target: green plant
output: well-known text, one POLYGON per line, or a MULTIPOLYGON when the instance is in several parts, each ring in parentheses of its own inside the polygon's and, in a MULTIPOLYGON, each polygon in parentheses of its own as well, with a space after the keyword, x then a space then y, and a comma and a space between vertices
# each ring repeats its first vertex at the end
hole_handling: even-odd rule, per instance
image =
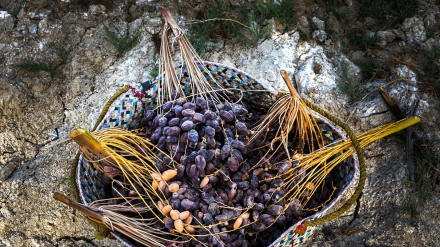
POLYGON ((134 47, 137 43, 141 33, 141 29, 136 30, 134 34, 130 36, 128 33, 128 29, 126 32, 122 32, 113 24, 111 24, 111 29, 105 25, 104 28, 106 36, 106 39, 115 47, 119 54, 122 54, 127 51, 134 47))
POLYGON ((303 28, 299 27, 297 30, 299 34, 300 40, 301 41, 306 41, 310 39, 310 32, 307 28, 303 28))
POLYGON ((330 39, 337 41, 338 44, 339 42, 339 49, 342 54, 349 54, 351 50, 350 51, 350 47, 348 39, 346 38, 345 37, 341 29, 337 28, 328 27, 327 30, 327 34, 329 35, 330 39))
POLYGON ((67 181, 71 180, 72 177, 71 174, 67 174, 63 176, 62 175, 61 180, 64 181, 62 182, 67 181))
POLYGON ((26 0, 18 0, 11 12, 13 15, 17 16, 26 3, 28 1, 26 0))
MULTIPOLYGON (((430 169, 426 169, 421 165, 417 165, 415 171, 414 176, 415 174, 415 191, 417 194, 418 198, 419 198, 424 201, 425 201, 429 198, 430 190, 432 187, 432 183, 430 173, 431 175, 431 173, 430 169)), ((438 161, 439 157, 435 155, 430 155, 438 161)), ((425 160, 425 162, 433 162, 433 160, 427 161, 429 160, 425 160)))
POLYGON ((349 21, 354 19, 355 15, 349 9, 347 6, 344 6, 345 4, 346 3, 339 0, 323 0, 324 4, 322 5, 330 12, 340 21, 345 22, 349 22, 349 21))
POLYGON ((438 96, 440 92, 440 45, 436 45, 430 48, 422 50, 422 56, 420 64, 420 68, 421 72, 420 73, 421 79, 424 83, 425 88, 429 91, 433 92, 433 94, 438 96))
POLYGON ((345 54, 349 54, 351 50, 350 48, 350 44, 346 39, 342 39, 341 37, 340 42, 340 47, 341 53, 345 54))
POLYGON ((364 80, 371 80, 377 78, 379 78, 382 74, 380 70, 380 65, 377 61, 372 58, 368 56, 366 59, 364 59, 360 65, 361 70, 363 75, 364 80))
POLYGON ((406 18, 410 17, 415 14, 419 4, 419 0, 409 0, 405 1, 397 0, 359 0, 360 8, 359 12, 360 16, 365 17, 381 18, 390 19, 392 24, 397 24, 401 22, 406 18))
POLYGON ((430 38, 434 38, 436 33, 436 32, 440 30, 440 25, 438 23, 434 23, 430 25, 429 25, 426 30, 426 35, 428 39, 430 38))
POLYGON ((51 77, 58 73, 57 72, 56 68, 51 64, 53 63, 39 62, 32 61, 28 62, 16 64, 15 63, 14 67, 20 68, 30 72, 45 71, 50 73, 51 77))
POLYGON ((152 78, 156 78, 158 76, 159 72, 159 64, 157 59, 157 55, 155 54, 153 58, 152 68, 151 69, 149 73, 152 78))
POLYGON ((440 175, 438 170, 440 162, 440 154, 435 151, 435 146, 439 146, 440 140, 423 140, 420 145, 418 145, 414 148, 415 168, 415 188, 418 195, 422 200, 428 200, 430 192, 432 187, 439 183, 440 183, 440 175), (435 177, 434 174, 438 174, 435 177))
POLYGON ((345 35, 348 39, 351 45, 359 48, 365 51, 366 50, 370 48, 373 48, 378 46, 377 44, 379 40, 379 37, 375 34, 373 35, 364 33, 363 31, 357 28, 352 28, 354 29, 349 30, 347 34, 345 35))
POLYGON ((360 81, 355 76, 350 74, 348 68, 348 66, 343 62, 340 63, 340 64, 342 72, 341 80, 337 85, 338 89, 349 97, 350 101, 350 103, 353 103, 361 99, 363 94, 365 93, 365 90, 361 89, 360 86, 360 81))
POLYGON ((440 161, 440 155, 435 152, 433 148, 439 141, 433 141, 421 140, 418 145, 414 145, 414 153, 415 167, 414 174, 415 180, 413 190, 409 197, 404 209, 409 213, 412 220, 416 220, 420 213, 420 209, 426 202, 429 198, 433 187, 440 183, 439 171, 434 169, 438 169, 440 161), (438 174, 436 176, 432 174, 438 174))
MULTIPOLYGON (((259 41, 269 36, 269 29, 272 27, 269 25, 265 27, 262 27, 260 23, 258 23, 256 19, 255 14, 252 10, 248 16, 249 16, 248 21, 249 19, 249 27, 247 31, 248 35, 249 34, 247 39, 251 45, 253 47, 257 46, 259 41)), ((244 36, 243 34, 242 39, 246 39, 246 38, 245 34, 244 36)))
POLYGON ((292 28, 296 23, 298 17, 295 12, 295 1, 291 0, 278 0, 280 1, 272 0, 268 0, 263 2, 262 0, 258 0, 256 4, 256 8, 258 13, 261 17, 261 22, 268 19, 275 18, 279 23, 283 25, 288 29, 292 28))
POLYGON ((405 204, 403 209, 409 214, 413 224, 416 219, 417 219, 420 213, 419 214, 417 199, 412 195, 408 201, 405 204))
POLYGON ((353 18, 352 12, 347 8, 342 7, 332 10, 332 11, 335 17, 340 21, 346 22, 352 20, 353 18))
POLYGON ((216 1, 215 6, 211 9, 206 10, 202 13, 198 13, 195 18, 197 20, 190 25, 189 29, 188 38, 195 49, 200 53, 202 57, 206 55, 207 50, 214 48, 217 48, 212 44, 222 39, 228 40, 240 36, 243 29, 243 24, 241 24, 237 21, 229 18, 232 10, 222 1, 216 1))
POLYGON ((73 0, 73 3, 77 4, 82 5, 88 6, 92 4, 93 1, 91 0, 73 0))
POLYGON ((68 57, 71 51, 71 49, 69 49, 67 50, 61 47, 60 46, 57 50, 57 54, 61 60, 62 64, 66 64, 68 57))
POLYGON ((290 0, 282 0, 278 1, 272 0, 264 2, 260 0, 254 4, 244 4, 237 8, 233 8, 221 1, 217 0, 211 9, 205 9, 203 13, 196 14, 195 19, 198 21, 193 21, 189 29, 188 37, 193 46, 202 56, 206 55, 207 50, 215 47, 214 43, 221 39, 226 40, 236 40, 247 45, 256 46, 260 40, 268 37, 271 26, 267 24, 266 20, 274 18, 280 24, 286 28, 292 28, 296 23, 297 17, 294 10, 294 1, 290 0))

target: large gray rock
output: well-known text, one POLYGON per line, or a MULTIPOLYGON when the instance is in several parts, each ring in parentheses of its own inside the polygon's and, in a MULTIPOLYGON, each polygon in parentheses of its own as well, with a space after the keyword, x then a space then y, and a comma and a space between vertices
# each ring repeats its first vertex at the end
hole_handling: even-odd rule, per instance
POLYGON ((270 90, 278 91, 287 87, 281 83, 280 69, 284 69, 290 72, 294 72, 295 68, 295 64, 298 56, 296 52, 299 37, 297 33, 289 33, 281 35, 275 35, 271 38, 263 42, 253 49, 245 49, 241 46, 237 46, 225 47, 225 50, 212 54, 208 58, 209 61, 214 61, 240 69, 256 78, 260 82, 270 90))

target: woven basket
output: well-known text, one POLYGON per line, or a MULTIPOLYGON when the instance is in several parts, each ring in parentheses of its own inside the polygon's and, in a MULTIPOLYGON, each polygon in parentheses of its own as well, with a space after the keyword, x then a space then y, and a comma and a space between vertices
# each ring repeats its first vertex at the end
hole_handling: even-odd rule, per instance
MULTIPOLYGON (((134 129, 140 126, 143 114, 146 109, 151 109, 153 104, 156 87, 155 82, 131 87, 126 87, 113 97, 105 108, 95 129, 99 129, 113 127, 118 127, 126 129, 134 129)), ((352 155, 349 159, 337 166, 337 174, 342 182, 332 199, 318 212, 298 222, 289 228, 276 240, 270 245, 275 247, 284 246, 301 246, 310 237, 316 226, 308 226, 305 232, 301 235, 297 234, 295 229, 306 221, 322 218, 335 208, 335 204, 339 204, 350 187, 354 186, 356 176, 359 172, 359 166, 356 154, 352 155)), ((225 88, 234 88, 241 89, 244 95, 240 95, 243 101, 252 102, 252 107, 264 108, 268 109, 275 101, 275 95, 264 91, 265 89, 258 81, 249 75, 237 69, 228 67, 224 65, 210 62, 204 62, 209 71, 204 71, 204 73, 209 73, 215 77, 225 88)), ((79 194, 82 202, 86 205, 95 200, 104 199, 104 186, 101 181, 104 175, 80 156, 77 166, 76 175, 79 194)), ((340 129, 335 124, 316 114, 315 118, 322 128, 323 134, 329 141, 334 141, 346 138, 340 129)), ((132 240, 116 232, 111 232, 112 235, 127 246, 135 246, 132 240)), ((178 69, 183 85, 188 78, 184 67, 178 69)))

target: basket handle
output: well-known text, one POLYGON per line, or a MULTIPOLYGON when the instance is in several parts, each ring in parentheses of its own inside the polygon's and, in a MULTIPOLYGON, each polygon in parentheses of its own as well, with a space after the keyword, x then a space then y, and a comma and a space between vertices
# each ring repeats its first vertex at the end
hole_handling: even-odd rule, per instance
POLYGON ((336 124, 346 131, 347 135, 349 136, 356 151, 358 158, 360 171, 359 182, 357 186, 355 191, 351 197, 344 205, 334 212, 324 216, 325 217, 305 221, 302 225, 309 226, 315 226, 320 225, 333 219, 339 216, 349 209, 357 200, 362 192, 365 185, 366 175, 364 152, 359 143, 356 136, 353 132, 348 125, 343 122, 338 118, 332 115, 326 111, 315 105, 311 102, 303 99, 307 106, 316 112, 320 114, 336 124))
POLYGON ((104 106, 102 111, 97 120, 92 130, 92 131, 96 130, 100 123, 103 119, 108 111, 109 108, 114 101, 122 94, 127 92, 129 88, 129 85, 126 85, 123 87, 114 94, 107 102, 104 106))

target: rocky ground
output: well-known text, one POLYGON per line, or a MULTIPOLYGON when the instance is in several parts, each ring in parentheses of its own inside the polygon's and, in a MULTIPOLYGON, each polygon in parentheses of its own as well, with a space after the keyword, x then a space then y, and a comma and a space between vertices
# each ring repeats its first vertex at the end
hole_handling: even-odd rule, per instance
MULTIPOLYGON (((176 17, 180 15, 190 17, 193 10, 200 10, 205 3, 194 1, 132 1, 117 3, 110 1, 72 1, 66 0, 6 1, 0 0, 0 246, 119 246, 118 241, 106 239, 102 241, 94 239, 93 229, 80 213, 64 206, 52 199, 54 191, 70 195, 69 172, 78 148, 73 142, 65 142, 71 129, 85 123, 90 127, 94 124, 106 100, 125 84, 135 84, 152 78, 157 42, 157 33, 162 25, 157 5, 168 5, 176 17), (133 49, 120 54, 106 38, 105 27, 112 25, 131 34, 141 29, 139 41, 133 49), (19 68, 15 65, 34 62, 40 66, 32 72, 32 67, 19 68)), ((344 50, 344 42, 331 31, 346 24, 332 15, 324 22, 322 13, 332 11, 324 7, 339 1, 317 1, 303 0, 297 2, 298 23, 290 30, 274 29, 270 38, 261 41, 255 48, 232 42, 225 42, 222 47, 208 53, 207 60, 223 63, 243 70, 257 78, 263 83, 276 89, 282 88, 282 81, 278 74, 280 69, 285 69, 295 76, 303 96, 347 122, 357 134, 396 119, 376 90, 382 86, 399 101, 399 105, 405 110, 419 98, 420 102, 416 113, 423 119, 418 133, 432 140, 439 138, 438 101, 433 90, 427 90, 420 78, 419 61, 422 48, 431 47, 439 42, 439 31, 428 32, 440 19, 438 1, 422 1, 415 15, 391 26, 383 25, 383 20, 352 17, 349 24, 378 35, 374 48, 363 49, 353 45, 349 51, 344 50), (370 58, 378 62, 384 74, 358 86, 365 89, 361 99, 355 103, 337 87, 339 81, 366 76, 358 65, 370 58), (342 73, 341 65, 348 70, 350 77, 342 73), (308 39, 304 39, 304 32, 310 33, 308 39)), ((367 180, 360 206, 359 215, 350 225, 354 209, 318 229, 307 246, 440 246, 440 200, 437 174, 439 170, 436 159, 421 169, 428 175, 428 194, 424 200, 419 197, 420 192, 408 179, 405 144, 400 137, 392 136, 376 142, 365 149, 367 157, 367 180)), ((342 5, 350 14, 359 11, 359 1, 344 1, 342 5)), ((427 146, 432 151, 438 154, 438 145, 427 146)), ((230 1, 233 7, 241 1, 230 1)))

